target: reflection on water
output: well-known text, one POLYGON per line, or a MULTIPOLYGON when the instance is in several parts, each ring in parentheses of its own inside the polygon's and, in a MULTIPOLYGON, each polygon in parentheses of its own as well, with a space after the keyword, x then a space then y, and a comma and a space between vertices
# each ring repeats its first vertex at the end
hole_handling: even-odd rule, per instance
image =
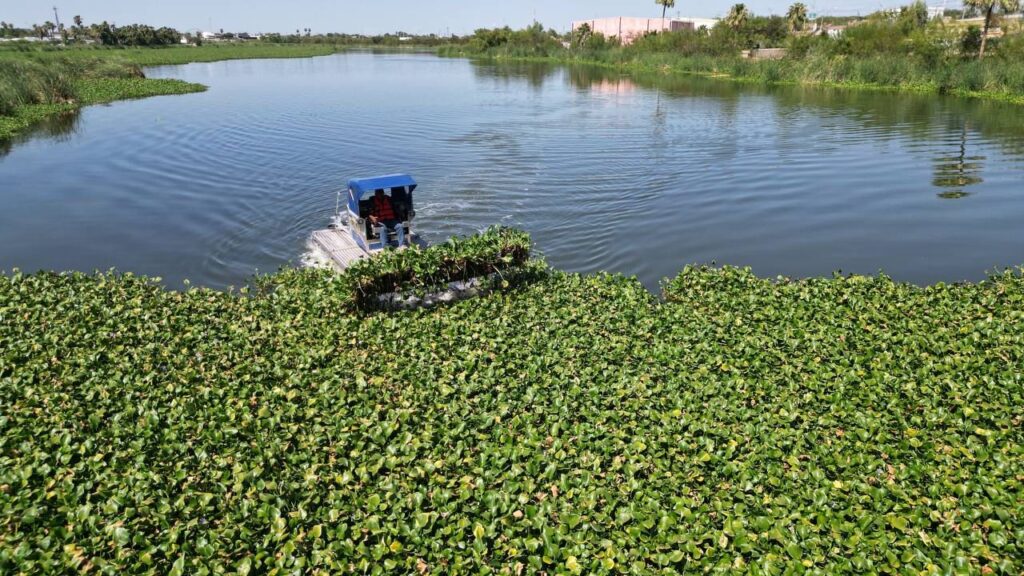
POLYGON ((95 106, 48 128, 51 137, 14 145, 0 164, 0 269, 119 269, 163 277, 173 287, 185 279, 207 286, 240 285, 254 273, 300 261, 310 232, 327 224, 337 191, 349 177, 408 171, 419 179, 417 230, 433 242, 498 223, 526 228, 550 264, 569 271, 605 270, 635 275, 651 289, 689 263, 711 262, 748 265, 764 277, 828 275, 835 270, 872 274, 881 269, 898 279, 922 283, 982 278, 986 270, 1022 263, 1024 236, 1017 231, 1024 214, 1024 113, 1004 104, 950 98, 792 87, 770 87, 655 73, 627 77, 610 69, 533 63, 495 64, 412 54, 345 54, 313 59, 220 62, 148 69, 149 76, 179 78, 208 85, 208 92, 95 106))
POLYGON ((490 80, 499 80, 509 84, 517 84, 524 80, 531 88, 542 88, 558 71, 553 65, 539 62, 507 62, 497 66, 476 67, 474 71, 479 78, 490 80))
POLYGON ((0 139, 0 157, 5 156, 18 144, 37 137, 44 137, 53 139, 57 141, 65 141, 73 135, 77 129, 80 115, 80 110, 73 110, 49 117, 36 124, 26 131, 10 139, 0 139))
POLYGON ((736 103, 741 96, 749 97, 753 94, 769 95, 777 101, 781 114, 786 115, 812 107, 859 119, 865 128, 898 131, 919 139, 934 138, 935 119, 943 119, 946 125, 962 126, 951 153, 935 156, 933 186, 942 189, 935 193, 939 199, 956 199, 971 195, 965 188, 983 183, 984 155, 967 155, 970 138, 1011 136, 999 142, 1007 154, 1023 157, 1024 114, 1010 114, 996 119, 991 109, 1005 110, 1005 106, 992 103, 932 97, 910 96, 888 97, 894 105, 878 107, 878 94, 838 89, 807 87, 769 87, 680 75, 649 73, 626 75, 606 68, 591 66, 573 66, 563 67, 540 63, 495 66, 484 61, 476 63, 474 70, 480 78, 526 78, 532 87, 539 88, 546 82, 564 79, 573 87, 601 96, 631 94, 642 87, 655 91, 656 98, 652 120, 652 134, 656 136, 666 128, 668 108, 662 105, 663 93, 677 98, 711 97, 718 101, 725 117, 736 115, 736 103), (970 127, 972 119, 978 125, 978 133, 973 133, 970 127))
POLYGON ((937 157, 935 161, 935 177, 932 183, 937 187, 948 189, 937 193, 938 197, 944 199, 957 199, 970 195, 963 188, 973 185, 981 184, 984 180, 981 176, 985 156, 978 155, 974 156, 967 156, 968 125, 966 121, 962 129, 958 147, 955 155, 937 157))

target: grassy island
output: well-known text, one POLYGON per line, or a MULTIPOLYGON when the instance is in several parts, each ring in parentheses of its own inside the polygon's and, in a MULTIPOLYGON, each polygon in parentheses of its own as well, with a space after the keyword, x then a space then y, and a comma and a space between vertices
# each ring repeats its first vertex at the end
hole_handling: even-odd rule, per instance
POLYGON ((193 46, 107 48, 62 48, 58 47, 17 49, 7 48, 0 50, 0 141, 8 139, 41 121, 88 105, 149 96, 192 93, 206 90, 203 85, 168 79, 146 79, 141 67, 251 58, 287 58, 319 56, 336 52, 339 48, 331 45, 271 44, 258 43, 245 45, 236 44, 193 46))
POLYGON ((1024 276, 1010 270, 979 283, 920 287, 862 276, 769 281, 740 268, 685 268, 657 299, 628 277, 547 272, 473 300, 429 310, 389 313, 353 309, 353 279, 321 271, 282 271, 239 293, 204 290, 168 291, 152 280, 125 274, 10 274, 0 277, 0 568, 4 574, 93 573, 218 574, 222 573, 613 574, 1020 574, 1024 567, 1024 276))
POLYGON ((205 90, 204 86, 171 79, 147 79, 138 65, 121 59, 101 58, 73 58, 48 56, 40 58, 0 56, 0 140, 9 138, 38 122, 52 116, 67 113, 86 105, 158 95, 191 93, 205 90))

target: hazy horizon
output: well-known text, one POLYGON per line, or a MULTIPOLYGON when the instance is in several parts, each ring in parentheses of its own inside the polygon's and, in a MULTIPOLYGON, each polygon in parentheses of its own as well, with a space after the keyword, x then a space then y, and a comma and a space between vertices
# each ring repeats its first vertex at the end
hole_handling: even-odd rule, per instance
MULTIPOLYGON (((614 16, 661 16, 661 7, 650 0, 564 0, 555 5, 537 0, 508 3, 494 1, 440 0, 428 3, 411 0, 384 0, 371 4, 351 1, 295 0, 284 7, 280 2, 229 0, 206 2, 199 0, 181 0, 173 4, 151 0, 59 0, 55 2, 20 1, 0 11, 0 19, 24 27, 54 19, 53 7, 55 3, 62 22, 68 25, 77 14, 88 23, 106 21, 119 24, 141 23, 156 26, 168 26, 181 30, 213 30, 292 33, 297 29, 311 28, 314 33, 379 34, 400 31, 417 34, 467 34, 478 28, 502 26, 523 27, 535 20, 550 28, 567 30, 572 20, 614 16)), ((818 1, 804 0, 810 12, 832 15, 866 14, 884 7, 898 6, 902 3, 865 0, 818 1)), ((714 0, 696 6, 680 1, 667 12, 671 16, 696 17, 721 17, 736 0, 714 0)), ((756 14, 783 14, 792 0, 749 0, 745 5, 756 14)))

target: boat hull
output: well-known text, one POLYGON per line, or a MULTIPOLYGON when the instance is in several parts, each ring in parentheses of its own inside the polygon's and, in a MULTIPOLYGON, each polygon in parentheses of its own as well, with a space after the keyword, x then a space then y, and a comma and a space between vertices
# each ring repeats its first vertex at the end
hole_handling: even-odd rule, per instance
MULTIPOLYGON (((338 226, 313 232, 310 241, 313 247, 321 253, 322 260, 332 268, 342 271, 358 260, 369 257, 381 252, 381 248, 368 250, 357 242, 354 235, 348 226, 338 226)), ((409 239, 410 244, 425 248, 428 244, 414 232, 409 239)))

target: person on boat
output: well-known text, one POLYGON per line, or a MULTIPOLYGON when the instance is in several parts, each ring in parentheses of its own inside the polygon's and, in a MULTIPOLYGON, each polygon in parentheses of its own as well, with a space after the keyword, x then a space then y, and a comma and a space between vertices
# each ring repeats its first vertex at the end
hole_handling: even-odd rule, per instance
POLYGON ((381 232, 382 245, 386 245, 387 234, 387 230, 395 230, 397 237, 397 243, 399 247, 403 246, 405 242, 405 231, 401 221, 398 219, 395 208, 390 197, 386 195, 383 189, 376 189, 372 199, 371 208, 369 219, 372 225, 381 225, 383 228, 381 232))

